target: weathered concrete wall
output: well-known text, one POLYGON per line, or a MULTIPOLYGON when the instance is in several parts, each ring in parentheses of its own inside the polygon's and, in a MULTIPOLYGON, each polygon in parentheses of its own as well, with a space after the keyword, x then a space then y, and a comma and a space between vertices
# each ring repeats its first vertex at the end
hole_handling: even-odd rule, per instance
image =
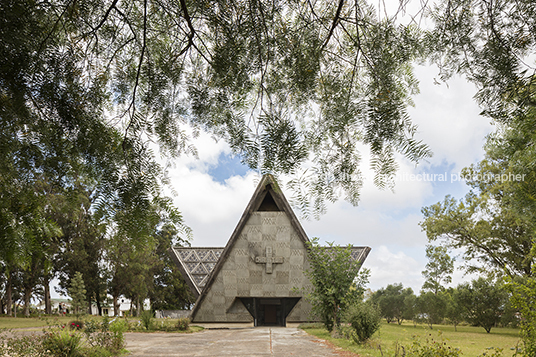
MULTIPOLYGON (((236 240, 227 258, 204 299, 194 319, 195 322, 249 322, 253 319, 241 302, 235 301, 237 297, 298 297, 303 295, 297 290, 311 284, 303 272, 309 267, 306 258, 306 248, 289 221, 287 215, 283 212, 255 212, 250 217, 241 234, 236 240), (273 264, 273 273, 266 273, 266 264, 255 263, 255 257, 266 257, 266 247, 272 247, 273 257, 283 257, 283 264, 273 264)), ((295 307, 287 318, 288 322, 308 321, 311 306, 302 299, 295 307)))

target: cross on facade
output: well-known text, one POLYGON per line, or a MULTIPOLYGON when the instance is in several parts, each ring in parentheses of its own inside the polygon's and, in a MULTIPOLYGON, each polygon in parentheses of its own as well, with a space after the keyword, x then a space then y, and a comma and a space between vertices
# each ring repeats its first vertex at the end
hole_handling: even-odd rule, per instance
POLYGON ((266 273, 268 274, 272 274, 273 268, 272 264, 282 264, 284 259, 283 257, 273 257, 273 254, 272 247, 266 247, 266 256, 264 257, 260 257, 262 256, 255 257, 255 263, 260 264, 266 264, 266 273))

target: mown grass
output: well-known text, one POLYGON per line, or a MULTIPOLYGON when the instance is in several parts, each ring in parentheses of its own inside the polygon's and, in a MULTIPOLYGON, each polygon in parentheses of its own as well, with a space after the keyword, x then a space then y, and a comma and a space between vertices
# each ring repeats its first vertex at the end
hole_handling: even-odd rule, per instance
POLYGON ((417 337, 422 343, 426 343, 426 339, 442 340, 453 348, 459 348, 465 356, 481 356, 485 351, 488 355, 494 349, 499 348, 503 350, 503 357, 512 356, 515 352, 515 348, 521 344, 518 329, 504 328, 493 328, 488 335, 483 328, 468 326, 458 326, 456 332, 453 326, 447 325, 434 325, 432 330, 423 324, 415 326, 411 323, 404 323, 400 325, 383 323, 380 329, 366 345, 358 345, 351 340, 341 339, 335 339, 324 329, 317 325, 301 326, 305 331, 319 338, 327 340, 337 346, 363 356, 374 357, 393 356, 397 345, 410 346, 417 337))
POLYGON ((43 327, 51 325, 60 324, 67 324, 70 320, 75 320, 75 317, 71 316, 65 316, 31 317, 16 317, 0 316, 0 329, 28 328, 36 328, 43 327))

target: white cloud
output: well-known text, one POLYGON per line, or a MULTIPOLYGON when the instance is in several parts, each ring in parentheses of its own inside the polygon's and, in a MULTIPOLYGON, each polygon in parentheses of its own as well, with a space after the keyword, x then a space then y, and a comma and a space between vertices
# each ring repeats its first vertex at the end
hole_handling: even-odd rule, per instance
POLYGON ((171 181, 178 195, 174 199, 176 205, 182 213, 186 224, 193 228, 193 246, 225 246, 234 228, 248 203, 255 188, 254 182, 255 174, 249 174, 245 177, 234 176, 222 183, 216 182, 210 175, 198 171, 188 170, 177 174, 171 173, 171 181))
POLYGON ((477 89, 473 85, 458 77, 450 79, 448 83, 434 84, 438 71, 436 67, 416 67, 416 75, 420 82, 420 94, 415 97, 415 108, 410 108, 410 114, 414 123, 418 125, 418 138, 427 143, 434 153, 434 157, 428 161, 433 165, 440 165, 444 162, 454 163, 456 171, 482 158, 483 154, 482 147, 485 141, 485 136, 490 133, 493 129, 489 119, 479 115, 481 110, 473 99, 477 89))
POLYGON ((417 294, 424 281, 421 272, 424 267, 422 263, 401 251, 393 253, 386 245, 381 245, 371 252, 363 266, 371 270, 371 274, 369 287, 373 290, 377 290, 390 284, 401 283, 406 287, 411 287, 417 294))

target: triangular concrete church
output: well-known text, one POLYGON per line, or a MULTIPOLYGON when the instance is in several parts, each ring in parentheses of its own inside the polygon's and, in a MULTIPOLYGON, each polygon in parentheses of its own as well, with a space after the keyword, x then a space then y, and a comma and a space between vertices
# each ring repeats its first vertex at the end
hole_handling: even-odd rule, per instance
MULTIPOLYGON (((170 252, 197 300, 191 313, 192 322, 253 322, 254 326, 271 325, 285 326, 287 322, 302 322, 310 320, 311 305, 302 297, 301 289, 311 285, 305 273, 309 266, 306 243, 309 239, 273 177, 269 175, 264 175, 225 248, 212 248, 174 247, 170 252)), ((352 258, 363 263, 370 251, 370 247, 352 247, 352 258)))

